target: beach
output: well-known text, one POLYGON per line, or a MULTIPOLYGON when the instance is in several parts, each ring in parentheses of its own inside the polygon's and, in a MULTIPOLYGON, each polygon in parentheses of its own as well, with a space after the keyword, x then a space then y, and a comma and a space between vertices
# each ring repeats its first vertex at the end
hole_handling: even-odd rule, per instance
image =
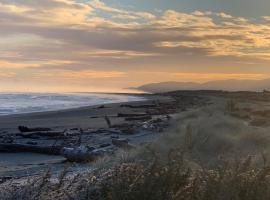
POLYGON ((117 103, 96 105, 55 111, 39 112, 4 116, 0 116, 0 176, 4 180, 11 178, 16 178, 27 177, 40 174, 50 167, 55 173, 63 169, 67 161, 70 165, 72 170, 81 172, 84 168, 89 170, 89 162, 80 162, 88 158, 92 161, 99 157, 111 155, 118 150, 130 148, 150 143, 159 137, 169 124, 171 118, 174 114, 186 109, 204 103, 199 97, 187 97, 180 100, 170 95, 158 95, 144 94, 139 96, 145 100, 117 103), (59 149, 68 148, 76 152, 77 148, 84 148, 84 146, 91 149, 84 158, 78 159, 62 153, 59 149), (29 128, 34 130, 24 131, 18 129, 19 126, 29 128), (96 152, 93 159, 93 152, 96 152))

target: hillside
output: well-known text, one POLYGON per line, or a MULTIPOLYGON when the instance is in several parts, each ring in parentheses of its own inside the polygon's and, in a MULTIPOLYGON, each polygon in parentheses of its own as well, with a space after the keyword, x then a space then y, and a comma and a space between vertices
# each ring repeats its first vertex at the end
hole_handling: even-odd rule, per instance
POLYGON ((269 90, 270 88, 270 79, 258 80, 236 80, 233 79, 229 80, 211 81, 203 83, 187 82, 168 82, 152 83, 143 85, 135 89, 138 89, 147 92, 151 92, 155 93, 160 92, 166 92, 180 90, 217 90, 238 91, 256 91, 269 90))

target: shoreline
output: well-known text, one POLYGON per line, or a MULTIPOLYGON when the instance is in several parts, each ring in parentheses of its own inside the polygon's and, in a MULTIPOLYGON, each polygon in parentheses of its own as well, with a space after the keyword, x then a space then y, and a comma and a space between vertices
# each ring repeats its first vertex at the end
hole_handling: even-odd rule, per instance
POLYGON ((55 173, 62 169, 65 162, 76 163, 74 170, 78 168, 83 170, 85 165, 79 163, 85 159, 93 161, 105 155, 109 156, 121 149, 126 149, 135 148, 152 142, 159 137, 162 132, 169 126, 170 119, 175 114, 187 109, 205 104, 205 99, 191 96, 155 95, 145 95, 149 98, 141 101, 134 101, 99 105, 68 109, 57 111, 50 111, 38 113, 22 114, 6 116, 0 116, 0 155, 7 159, 1 164, 3 169, 0 169, 0 178, 6 175, 18 178, 22 176, 26 171, 29 172, 29 176, 40 173, 49 167, 51 167, 55 173), (7 153, 12 153, 9 155, 28 155, 26 160, 22 163, 18 163, 17 159, 6 157, 7 153), (25 132, 18 129, 18 126, 23 126, 30 130, 25 132), (44 161, 37 162, 38 155, 44 156, 44 161), (56 163, 52 163, 55 158, 62 158, 56 163), (84 154, 77 153, 79 152, 84 152, 84 154))
MULTIPOLYGON (((144 95, 146 94, 140 95, 136 94, 134 95, 127 94, 125 95, 142 97, 145 99, 133 101, 127 101, 112 103, 102 103, 94 105, 76 107, 56 110, 46 111, 34 112, 26 113, 22 113, 6 115, 0 115, 0 133, 4 130, 10 131, 10 129, 17 129, 18 125, 19 126, 24 124, 20 124, 20 122, 22 123, 26 122, 30 126, 39 126, 43 124, 38 125, 34 123, 35 119, 40 119, 44 118, 51 119, 62 117, 66 118, 71 117, 75 117, 77 116, 78 118, 88 116, 89 118, 94 117, 95 117, 95 114, 99 115, 104 112, 96 112, 96 109, 100 109, 100 107, 104 106, 108 108, 114 109, 120 105, 123 104, 137 104, 150 103, 151 101, 160 100, 161 95, 150 94, 144 95)), ((54 127, 56 123, 44 123, 45 127, 46 126, 54 127)), ((68 124, 64 123, 63 122, 63 126, 66 126, 68 124)), ((105 110, 104 114, 105 116, 106 112, 105 110)), ((61 119, 64 121, 67 119, 61 119)), ((166 98, 162 97, 162 98, 167 99, 169 98, 166 98)))
MULTIPOLYGON (((16 113, 16 111, 13 113, 6 113, 0 114, 0 117, 3 117, 17 115, 26 115, 36 113, 56 112, 64 110, 69 110, 74 109, 85 108, 89 107, 102 105, 107 104, 122 103, 126 102, 141 101, 147 100, 150 96, 154 96, 154 94, 147 94, 125 93, 4 93, 2 94, 9 95, 25 94, 27 95, 31 94, 32 95, 40 95, 39 98, 44 95, 48 96, 51 95, 58 96, 58 95, 62 96, 69 95, 70 98, 74 97, 79 97, 80 94, 83 98, 87 97, 89 98, 89 102, 79 103, 78 101, 74 101, 73 103, 68 106, 67 106, 64 101, 63 104, 64 108, 60 108, 61 104, 57 105, 59 106, 58 108, 54 108, 51 106, 56 106, 57 104, 48 106, 44 105, 48 108, 42 107, 40 111, 36 110, 28 111, 20 111, 16 113), (104 102, 91 102, 91 99, 94 99, 99 100, 95 98, 100 98, 100 100, 106 101, 104 102), (120 98, 124 98, 127 97, 127 99, 122 99, 120 98), (98 95, 102 95, 100 97, 96 96, 98 95), (108 95, 104 98, 104 95, 108 95), (88 95, 93 95, 91 96, 86 96, 88 95), (119 97, 118 99, 115 97, 119 97)), ((37 102, 33 101, 34 105, 35 104, 41 99, 37 99, 39 100, 37 102)), ((12 108, 3 108, 4 110, 7 109, 14 109, 12 108)), ((29 97, 29 99, 24 99, 27 101, 33 97, 29 97)), ((28 107, 22 108, 24 107, 18 109, 24 109, 28 107)), ((7 100, 9 100, 8 97, 7 100)), ((23 98, 22 101, 24 100, 23 98)))

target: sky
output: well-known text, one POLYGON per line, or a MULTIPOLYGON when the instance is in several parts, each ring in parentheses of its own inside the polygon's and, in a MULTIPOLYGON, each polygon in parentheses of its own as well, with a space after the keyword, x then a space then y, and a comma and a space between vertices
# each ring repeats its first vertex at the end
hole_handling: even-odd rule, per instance
POLYGON ((264 0, 168 0, 44 0, 0 0, 0 92, 11 91, 46 92, 73 92, 77 91, 86 92, 97 91, 114 92, 148 83, 168 81, 195 82, 204 82, 213 80, 236 79, 246 79, 257 80, 270 78, 270 0, 264 0))

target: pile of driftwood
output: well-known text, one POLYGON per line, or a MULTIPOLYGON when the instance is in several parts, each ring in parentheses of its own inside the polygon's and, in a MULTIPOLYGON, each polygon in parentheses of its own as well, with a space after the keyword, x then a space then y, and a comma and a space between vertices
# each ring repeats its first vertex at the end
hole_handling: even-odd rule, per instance
POLYGON ((32 128, 19 126, 18 129, 21 132, 11 135, 5 135, 0 137, 0 152, 12 153, 27 152, 38 153, 52 155, 61 155, 65 157, 68 161, 75 162, 81 162, 92 161, 106 154, 112 153, 112 149, 117 148, 122 148, 126 149, 135 148, 135 146, 130 144, 128 140, 124 139, 120 139, 116 136, 111 136, 111 143, 102 143, 97 147, 93 147, 86 145, 82 144, 81 139, 82 135, 97 135, 102 134, 119 135, 124 134, 121 130, 130 128, 130 125, 119 125, 119 127, 116 126, 111 128, 105 129, 100 129, 84 131, 81 129, 66 130, 62 131, 45 128, 32 128), (72 143, 70 141, 74 140, 76 138, 78 140, 72 143), (56 141, 51 143, 45 142, 43 141, 56 141))

